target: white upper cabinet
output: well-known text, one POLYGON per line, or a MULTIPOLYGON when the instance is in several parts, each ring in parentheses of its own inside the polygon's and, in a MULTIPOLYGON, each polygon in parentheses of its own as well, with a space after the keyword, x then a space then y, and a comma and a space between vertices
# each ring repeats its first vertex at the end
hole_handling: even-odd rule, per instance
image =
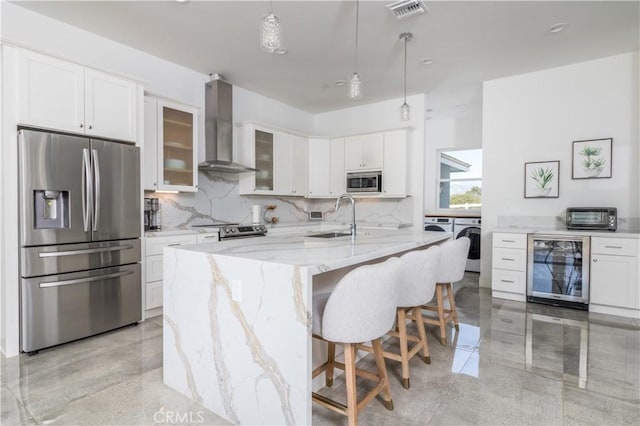
POLYGON ((307 195, 308 169, 308 140, 302 137, 282 132, 278 132, 251 124, 243 125, 241 135, 243 140, 239 152, 239 161, 257 169, 257 172, 241 173, 239 180, 239 194, 258 194, 303 196, 307 195))
POLYGON ((71 63, 28 51, 21 50, 19 62, 19 122, 25 124, 72 132, 83 133, 85 120, 84 113, 84 67, 71 63))
POLYGON ((345 138, 345 167, 346 171, 361 170, 382 170, 383 164, 383 133, 375 133, 366 135, 354 136, 345 138))
POLYGON ((136 112, 136 84, 91 69, 85 69, 85 133, 90 135, 103 136, 124 140, 135 140, 137 127, 136 112))
POLYGON ((143 155, 144 172, 143 181, 143 186, 144 190, 149 190, 154 191, 158 189, 158 137, 157 100, 152 97, 145 96, 144 101, 144 132, 143 155))
POLYGON ((323 139, 309 139, 309 183, 308 194, 310 198, 335 197, 345 192, 346 177, 344 163, 344 138, 327 140, 323 139))
POLYGON ((21 50, 19 64, 19 122, 23 124, 59 130, 130 141, 135 141, 137 133, 137 84, 128 80, 122 79, 68 62, 26 50, 21 50))
POLYGON ((404 197, 407 193, 407 138, 405 130, 398 130, 384 133, 384 162, 382 186, 383 196, 397 196, 404 197))
POLYGON ((308 193, 309 197, 321 197, 329 195, 330 181, 330 174, 329 170, 331 147, 329 141, 322 139, 312 139, 309 140, 308 152, 309 154, 309 182, 308 193))

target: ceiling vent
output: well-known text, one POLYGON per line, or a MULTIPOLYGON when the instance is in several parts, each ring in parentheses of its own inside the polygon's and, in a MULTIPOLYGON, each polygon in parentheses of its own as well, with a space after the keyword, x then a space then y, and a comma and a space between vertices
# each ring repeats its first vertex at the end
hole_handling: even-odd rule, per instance
POLYGON ((422 14, 428 11, 428 9, 422 0, 399 0, 386 6, 395 15, 398 20, 404 20, 414 16, 422 14))

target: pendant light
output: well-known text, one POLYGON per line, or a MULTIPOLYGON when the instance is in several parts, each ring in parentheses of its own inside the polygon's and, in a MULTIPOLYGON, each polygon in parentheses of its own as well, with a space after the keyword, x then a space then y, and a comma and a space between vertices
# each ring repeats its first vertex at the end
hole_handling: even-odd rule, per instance
POLYGON ((355 49, 354 68, 354 72, 349 79, 348 83, 349 87, 348 93, 347 95, 349 99, 357 99, 362 98, 362 81, 357 71, 358 49, 358 35, 359 13, 359 0, 356 0, 356 14, 355 49))
POLYGON ((406 83, 407 79, 406 75, 407 63, 407 42, 412 39, 412 33, 408 32, 400 34, 400 40, 404 40, 404 102, 400 108, 400 115, 401 121, 410 121, 410 105, 407 104, 406 99, 406 83))
POLYGON ((261 46, 264 51, 271 53, 278 53, 286 51, 282 45, 281 32, 279 18, 273 14, 272 5, 272 0, 269 0, 269 13, 262 18, 261 29, 261 46))

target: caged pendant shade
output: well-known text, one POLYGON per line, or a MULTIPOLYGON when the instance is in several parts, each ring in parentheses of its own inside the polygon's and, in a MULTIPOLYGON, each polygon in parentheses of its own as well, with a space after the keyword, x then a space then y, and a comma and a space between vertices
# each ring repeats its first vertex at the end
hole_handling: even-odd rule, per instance
POLYGON ((265 51, 271 53, 279 53, 285 50, 282 44, 281 28, 280 25, 279 18, 273 14, 272 5, 272 1, 270 0, 269 3, 269 13, 262 18, 261 27, 261 48, 265 51))
POLYGON ((400 40, 404 40, 404 102, 400 108, 400 115, 401 121, 410 121, 410 105, 407 104, 406 99, 406 84, 407 78, 406 79, 407 60, 407 42, 412 39, 412 33, 409 32, 400 34, 400 40))
POLYGON ((354 72, 351 76, 348 81, 348 92, 347 97, 350 99, 358 99, 363 97, 362 88, 362 80, 357 70, 358 52, 358 36, 359 14, 359 0, 356 0, 356 15, 355 38, 355 47, 354 68, 354 72))

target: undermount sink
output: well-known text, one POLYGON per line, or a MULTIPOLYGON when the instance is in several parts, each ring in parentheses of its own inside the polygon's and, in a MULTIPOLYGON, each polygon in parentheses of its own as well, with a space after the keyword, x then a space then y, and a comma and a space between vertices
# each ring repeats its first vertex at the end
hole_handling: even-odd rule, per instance
POLYGON ((351 236, 351 232, 327 232, 329 233, 315 234, 309 235, 309 237, 322 238, 333 238, 347 236, 351 236))

